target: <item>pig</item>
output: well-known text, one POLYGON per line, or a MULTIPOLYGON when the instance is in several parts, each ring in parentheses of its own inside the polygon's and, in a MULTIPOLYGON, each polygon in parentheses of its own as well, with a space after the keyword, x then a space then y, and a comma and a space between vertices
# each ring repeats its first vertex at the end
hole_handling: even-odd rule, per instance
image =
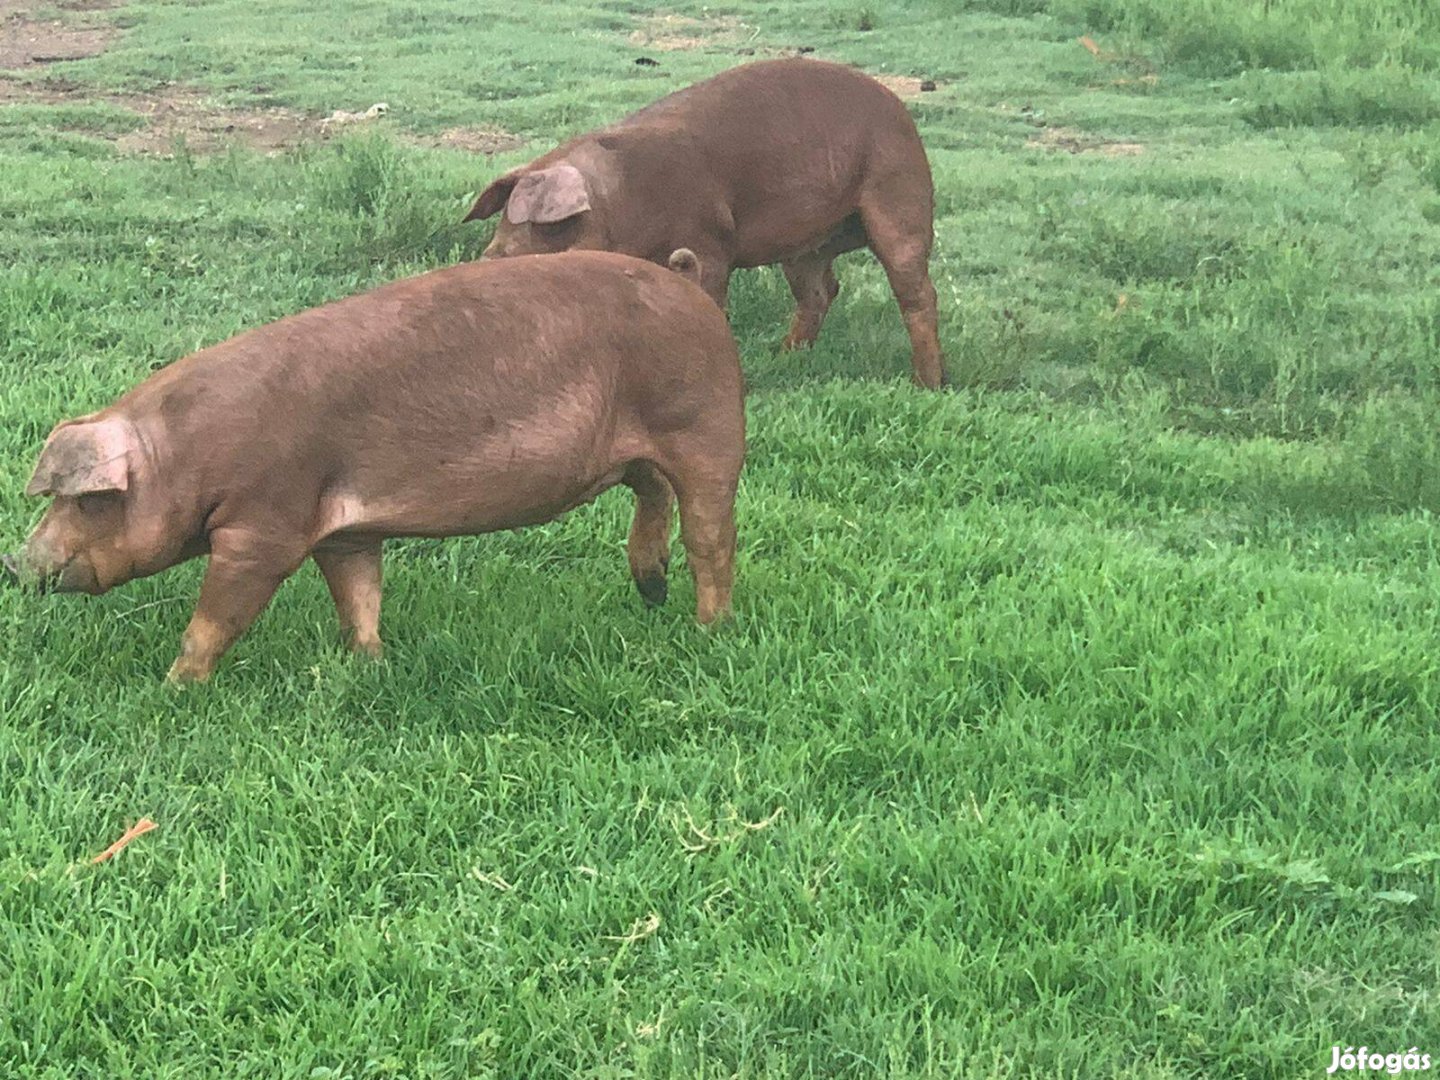
POLYGON ((471 535, 547 521, 621 483, 637 498, 627 557, 636 586, 648 604, 664 602, 672 515, 677 502, 700 623, 711 623, 730 608, 736 536, 733 506, 746 443, 739 355, 723 314, 696 282, 701 269, 690 252, 675 252, 675 271, 611 252, 578 252, 463 264, 430 272, 279 320, 178 360, 152 375, 105 409, 58 424, 45 443, 25 494, 53 499, 10 568, 21 581, 96 595, 198 556, 209 555, 199 598, 168 679, 204 682, 225 652, 259 615, 284 579, 312 557, 326 581, 351 648, 378 657, 382 540, 395 537, 471 535))
POLYGON ((486 219, 505 211, 482 258, 579 249, 614 250, 662 264, 682 244, 699 257, 704 287, 723 309, 733 269, 779 263, 798 306, 782 348, 803 348, 814 342, 839 286, 831 263, 840 254, 868 245, 880 260, 901 310, 911 342, 914 382, 935 389, 946 380, 938 331, 937 298, 928 268, 933 239, 934 186, 925 150, 905 105, 880 83, 851 67, 810 59, 785 59, 744 64, 664 98, 606 128, 581 135, 493 181, 476 199, 465 220, 486 219))

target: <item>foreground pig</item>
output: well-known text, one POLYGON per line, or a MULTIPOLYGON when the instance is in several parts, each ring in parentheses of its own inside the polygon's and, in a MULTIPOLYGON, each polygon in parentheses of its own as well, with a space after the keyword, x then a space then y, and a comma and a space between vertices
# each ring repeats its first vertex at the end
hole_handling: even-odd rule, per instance
POLYGON ((466 220, 484 219, 506 209, 485 255, 498 257, 573 249, 605 249, 662 263, 681 244, 695 251, 703 269, 702 284, 723 309, 732 269, 780 263, 798 306, 784 348, 811 345, 839 288, 832 266, 835 256, 868 245, 881 262, 904 317, 911 341, 914 380, 933 389, 944 380, 935 295, 928 264, 933 240, 933 187, 928 161, 914 123, 900 99, 855 68, 797 58, 742 65, 664 98, 609 127, 580 136, 495 181, 479 196, 466 220))
MULTIPOLYGON (((547 521, 623 482, 638 498, 628 549, 632 575, 646 601, 663 601, 673 503, 678 501, 683 539, 697 591, 697 619, 708 623, 729 608, 735 538, 733 503, 745 448, 740 361, 723 315, 693 280, 641 261, 610 253, 575 253, 445 268, 280 320, 175 362, 99 412, 58 425, 43 449, 26 494, 55 497, 19 558, 5 560, 15 576, 63 590, 96 593, 208 553, 200 599, 169 677, 199 682, 260 613, 283 580, 312 556, 325 578, 353 648, 378 655, 382 539, 473 534, 547 521)), ((676 271, 697 273, 689 253, 676 252, 676 271)))

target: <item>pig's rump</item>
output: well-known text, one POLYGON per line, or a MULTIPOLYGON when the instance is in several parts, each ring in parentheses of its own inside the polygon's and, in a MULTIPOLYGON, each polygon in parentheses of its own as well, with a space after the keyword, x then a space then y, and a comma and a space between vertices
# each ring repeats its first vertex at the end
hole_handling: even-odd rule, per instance
POLYGON ((903 103, 874 80, 850 67, 817 61, 799 60, 738 67, 657 101, 615 125, 616 137, 675 141, 677 126, 690 133, 690 175, 720 186, 734 229, 733 266, 750 267, 783 261, 814 251, 843 230, 849 249, 867 242, 857 213, 863 187, 880 181, 875 173, 904 172, 929 185, 928 164, 914 124, 903 103))

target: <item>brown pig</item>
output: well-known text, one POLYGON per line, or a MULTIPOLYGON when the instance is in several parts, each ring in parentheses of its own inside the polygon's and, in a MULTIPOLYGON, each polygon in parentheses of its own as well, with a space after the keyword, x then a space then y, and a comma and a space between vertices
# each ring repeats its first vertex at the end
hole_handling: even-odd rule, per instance
POLYGON ((496 257, 573 249, 608 249, 661 263, 680 245, 693 249, 702 264, 702 284, 723 309, 733 269, 780 263, 798 307, 783 347, 811 345, 839 288, 831 262, 843 253, 868 245, 880 260, 904 317, 912 345, 913 376, 919 385, 936 388, 945 380, 937 321, 937 301, 928 266, 933 240, 933 184, 926 153, 905 104, 877 81, 850 67, 804 58, 744 64, 663 98, 611 126, 583 135, 500 177, 480 194, 466 220, 488 218, 505 209, 485 256, 496 257))
POLYGON ((550 520, 616 484, 629 485, 638 500, 627 551, 633 578, 647 602, 664 601, 672 508, 678 501, 682 537, 696 584, 698 621, 709 622, 729 609, 735 540, 733 504, 745 448, 740 361, 723 314, 690 277, 699 270, 689 252, 676 252, 676 272, 618 254, 584 252, 451 266, 279 320, 174 362, 106 408, 53 429, 26 492, 54 498, 20 555, 6 562, 21 579, 93 595, 208 553, 199 600, 169 678, 201 681, 307 557, 314 559, 329 586, 344 630, 357 652, 380 653, 381 541, 390 537, 476 534, 550 520))

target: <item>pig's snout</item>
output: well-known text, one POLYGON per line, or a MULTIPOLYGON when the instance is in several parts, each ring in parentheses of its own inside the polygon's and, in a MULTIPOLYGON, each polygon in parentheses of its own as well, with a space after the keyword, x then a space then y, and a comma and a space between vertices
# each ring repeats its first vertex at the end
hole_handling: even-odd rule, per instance
POLYGON ((0 576, 13 583, 40 592, 96 592, 93 576, 79 558, 61 562, 47 556, 43 550, 37 551, 37 544, 32 540, 21 553, 0 556, 0 576))
POLYGON ((61 571, 38 572, 22 555, 7 554, 0 557, 0 577, 12 585, 27 587, 42 592, 52 591, 58 587, 61 571))

